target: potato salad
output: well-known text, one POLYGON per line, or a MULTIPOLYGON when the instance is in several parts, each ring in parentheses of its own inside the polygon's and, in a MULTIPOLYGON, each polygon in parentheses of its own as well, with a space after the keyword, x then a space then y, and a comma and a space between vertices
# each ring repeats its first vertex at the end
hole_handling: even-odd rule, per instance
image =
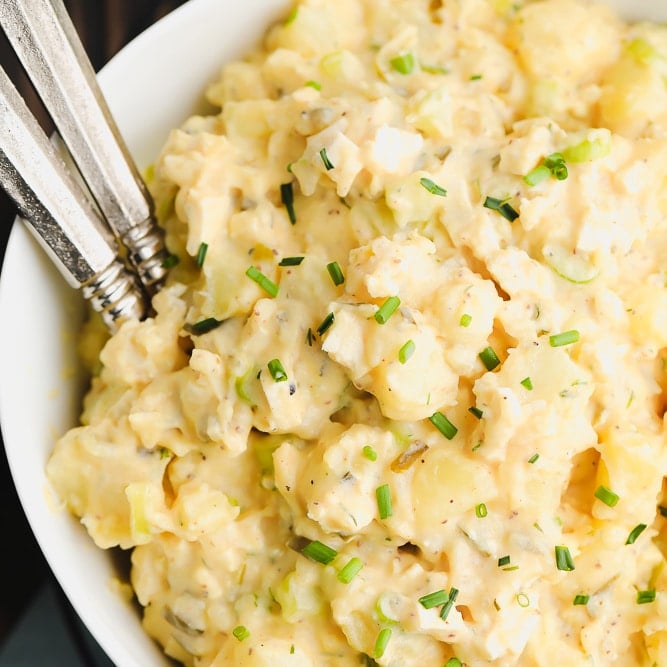
POLYGON ((94 374, 79 426, 59 439, 47 468, 54 489, 99 547, 132 550, 131 580, 147 632, 174 658, 188 666, 289 667, 666 666, 667 662, 667 451, 664 418, 667 383, 667 28, 647 23, 628 25, 604 5, 580 0, 305 0, 291 5, 248 58, 226 64, 206 92, 214 111, 191 118, 171 134, 148 176, 170 252, 170 279, 153 300, 154 317, 126 323, 107 341, 94 321, 86 325, 81 344, 94 374))

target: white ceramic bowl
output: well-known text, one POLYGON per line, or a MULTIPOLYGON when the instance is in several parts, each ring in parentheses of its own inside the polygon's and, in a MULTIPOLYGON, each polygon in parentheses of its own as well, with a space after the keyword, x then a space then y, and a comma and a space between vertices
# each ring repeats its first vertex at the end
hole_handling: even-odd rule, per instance
MULTIPOLYGON (((83 314, 79 295, 70 290, 22 225, 15 225, 8 245, 0 282, 0 407, 2 430, 10 466, 27 518, 50 565, 77 612, 111 659, 123 667, 169 664, 160 651, 142 632, 138 613, 109 586, 114 570, 110 556, 96 548, 78 522, 58 507, 48 488, 43 468, 57 436, 76 423, 83 386, 76 360, 75 337, 83 314)), ((204 88, 225 60, 241 55, 256 42, 273 19, 285 12, 290 0, 192 0, 143 33, 108 64, 99 77, 117 121, 140 167, 153 161, 170 129, 177 126, 196 108, 204 88)), ((646 17, 667 21, 667 3, 653 0, 607 0, 631 19, 646 17)), ((10 548, 11 536, 5 536, 5 548, 10 548)))
MULTIPOLYGON (((139 614, 109 585, 115 572, 110 555, 96 548, 79 522, 60 508, 49 489, 43 469, 56 437, 77 422, 84 380, 78 370, 75 343, 83 312, 80 296, 69 288, 23 225, 16 223, 10 237, 0 279, 0 407, 2 432, 10 467, 26 515, 49 564, 76 611, 110 658, 121 667, 169 664, 158 647, 142 631, 139 614)), ((140 168, 154 161, 171 128, 178 126, 202 104, 202 93, 207 83, 215 78, 223 61, 241 56, 258 41, 270 23, 286 12, 290 0, 193 0, 162 19, 126 47, 100 73, 99 80, 122 133, 140 168)), ((11 548, 11 536, 4 535, 4 548, 11 548)))

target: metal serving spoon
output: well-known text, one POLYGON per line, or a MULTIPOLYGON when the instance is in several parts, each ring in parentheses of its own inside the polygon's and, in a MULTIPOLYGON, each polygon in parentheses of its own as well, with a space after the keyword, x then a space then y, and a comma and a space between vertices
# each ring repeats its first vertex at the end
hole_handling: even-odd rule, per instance
POLYGON ((93 207, 84 191, 53 149, 4 72, 0 78, 0 173, 2 183, 41 242, 45 245, 70 284, 80 288, 112 329, 128 317, 141 317, 146 314, 149 296, 159 287, 166 274, 163 237, 154 220, 152 201, 121 137, 97 83, 93 69, 61 0, 1 0, 0 23, 51 116, 97 207, 93 207), (127 268, 119 259, 119 245, 127 259, 127 268))

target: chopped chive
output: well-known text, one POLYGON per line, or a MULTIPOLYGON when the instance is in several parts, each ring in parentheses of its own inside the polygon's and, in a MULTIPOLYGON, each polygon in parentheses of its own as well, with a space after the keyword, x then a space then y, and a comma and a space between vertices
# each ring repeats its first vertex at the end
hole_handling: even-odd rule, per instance
POLYGON ((398 356, 399 361, 401 364, 405 364, 413 354, 416 348, 414 341, 410 339, 399 349, 398 356))
POLYGON ((322 87, 321 84, 316 81, 312 80, 307 80, 304 85, 308 87, 310 87, 318 91, 320 91, 322 87))
POLYGON ((438 411, 429 417, 429 420, 447 439, 452 440, 458 431, 457 427, 449 421, 445 415, 438 411))
POLYGON ((462 667, 462 663, 461 660, 456 657, 452 657, 448 659, 447 663, 445 663, 445 667, 462 667))
POLYGON ((265 291, 273 298, 277 296, 279 287, 254 266, 250 266, 246 271, 246 275, 265 291))
POLYGON ((208 244, 204 242, 200 243, 200 244, 196 258, 196 263, 199 268, 202 268, 205 260, 208 248, 208 244))
POLYGON ((306 341, 305 341, 311 348, 315 339, 315 335, 312 330, 311 328, 308 328, 306 335, 306 341))
POLYGON ((525 389, 530 391, 533 390, 533 386, 532 381, 530 377, 527 377, 523 379, 520 383, 525 389))
POLYGON ((413 71, 415 64, 414 55, 409 52, 392 58, 389 62, 393 69, 399 73, 405 75, 409 74, 413 71))
POLYGON ((189 333, 193 335, 203 335, 219 327, 224 321, 211 317, 210 317, 192 324, 185 324, 184 329, 189 333))
POLYGON ((376 321, 380 324, 385 324, 391 316, 397 309, 401 303, 399 296, 389 296, 375 313, 374 316, 376 321))
POLYGON ((642 523, 636 525, 630 533, 627 539, 625 544, 628 545, 633 544, 642 532, 646 529, 647 525, 642 523))
POLYGON ((468 327, 472 321, 472 317, 469 313, 464 313, 461 317, 459 322, 460 326, 464 327, 468 327))
POLYGON ((363 454, 368 460, 372 461, 376 461, 377 459, 377 454, 375 450, 372 446, 368 445, 365 445, 362 450, 363 454))
POLYGON ((384 520, 385 519, 392 516, 393 511, 392 508, 392 500, 390 488, 388 484, 384 484, 376 488, 376 497, 380 519, 384 520))
POLYGON ((511 556, 507 555, 498 559, 498 567, 505 567, 510 565, 510 557, 511 556))
POLYGON ((642 604, 651 603, 655 601, 656 597, 656 593, 655 589, 649 589, 647 590, 641 590, 637 592, 636 600, 637 604, 642 604))
POLYGON ((170 252, 161 263, 161 267, 167 269, 173 268, 175 266, 180 263, 180 258, 176 255, 170 252))
POLYGON ((282 267, 291 266, 297 266, 301 264, 304 260, 304 256, 294 256, 290 257, 285 257, 280 261, 278 265, 282 267))
POLYGON ((281 200, 287 211, 290 221, 293 226, 296 222, 296 216, 294 208, 294 198, 292 182, 280 184, 281 200))
POLYGON ((344 584, 349 584, 363 567, 363 562, 357 557, 352 557, 347 563, 337 574, 337 579, 344 584))
POLYGON ((327 171, 333 169, 334 167, 333 163, 330 160, 327 153, 326 148, 323 147, 320 151, 320 156, 325 167, 327 171))
POLYGON ((516 595, 517 604, 518 603, 521 607, 525 608, 529 606, 530 602, 529 598, 525 593, 521 592, 516 595))
POLYGON ((392 632, 390 628, 383 628, 378 635, 374 645, 373 658, 381 658, 384 654, 387 646, 391 637, 392 632))
POLYGON ((585 605, 589 602, 590 596, 586 594, 578 594, 574 597, 572 605, 576 606, 585 605))
POLYGON ((420 66, 421 70, 427 73, 432 74, 440 74, 442 75, 450 73, 450 70, 444 66, 421 63, 420 66))
POLYGON ((339 286, 345 282, 345 278, 338 262, 335 261, 328 264, 326 268, 335 286, 339 286))
POLYGON ((246 627, 241 625, 235 627, 232 631, 233 636, 240 642, 241 642, 250 636, 250 633, 246 627))
POLYGON ((268 368, 270 373, 272 377, 275 382, 282 382, 288 379, 286 372, 279 359, 275 358, 268 362, 268 368))
POLYGON ((544 164, 550 171, 553 176, 558 180, 565 180, 568 176, 568 170, 566 165, 564 156, 560 153, 552 153, 544 159, 544 164))
POLYGON ((483 503, 481 503, 475 506, 475 513, 478 518, 484 518, 488 515, 488 511, 487 506, 483 503))
POLYGON ((484 365, 488 371, 491 371, 497 367, 500 363, 500 361, 494 350, 489 346, 482 350, 478 355, 484 365))
POLYGON ((474 74, 470 76, 470 80, 473 81, 477 81, 482 79, 482 74, 474 74))
POLYGON ((536 463, 539 458, 539 453, 536 453, 532 455, 528 460, 529 463, 532 464, 536 463))
POLYGON ((667 506, 659 505, 658 504, 657 508, 662 517, 667 517, 667 506))
POLYGON ((564 156, 560 153, 553 153, 543 159, 541 164, 524 176, 524 180, 528 185, 533 186, 538 184, 550 176, 554 177, 558 180, 565 180, 568 176, 568 170, 566 165, 564 156))
POLYGON ((316 562, 326 565, 332 562, 337 555, 337 551, 325 544, 317 540, 313 540, 301 549, 301 553, 316 562))
POLYGON ((449 594, 448 599, 442 608, 439 615, 444 622, 447 618, 457 598, 459 592, 457 588, 451 587, 449 594))
POLYGON ((555 546, 555 554, 556 564, 558 569, 564 571, 571 571, 575 569, 574 563, 569 550, 567 546, 555 546))
POLYGON ((568 331, 552 335, 549 338, 549 342, 552 347, 558 347, 567 345, 572 344, 579 341, 580 335, 577 330, 570 330, 568 331))
POLYGON ((331 327, 334 322, 335 318, 334 313, 330 312, 324 319, 320 325, 316 329, 318 335, 321 336, 331 327))
POLYGON ((619 496, 607 487, 603 485, 597 487, 594 493, 594 496, 606 505, 610 507, 615 507, 619 500, 619 496))
POLYGON ((472 406, 468 408, 469 412, 478 419, 482 419, 483 415, 483 411, 476 407, 476 406, 472 406))
POLYGON ((497 212, 510 222, 512 222, 519 217, 519 213, 511 206, 507 200, 503 200, 493 197, 487 196, 483 205, 484 207, 497 212))
POLYGON ((449 594, 443 589, 422 596, 417 601, 426 609, 430 609, 445 604, 449 599, 449 594))
POLYGON ((420 178, 420 183, 429 193, 443 197, 447 195, 447 191, 443 188, 430 179, 425 177, 420 178))

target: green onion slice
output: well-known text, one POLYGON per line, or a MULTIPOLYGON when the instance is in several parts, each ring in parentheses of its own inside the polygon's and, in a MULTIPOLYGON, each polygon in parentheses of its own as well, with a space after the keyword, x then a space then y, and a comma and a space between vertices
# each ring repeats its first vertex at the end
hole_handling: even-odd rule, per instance
POLYGON ((318 335, 323 336, 333 324, 335 319, 334 313, 330 312, 316 329, 318 335))
POLYGON ((384 484, 376 488, 376 497, 378 506, 379 516, 383 520, 391 516, 393 512, 392 507, 392 500, 390 488, 388 484, 384 484))
POLYGON ((199 268, 202 268, 205 260, 208 248, 208 244, 204 242, 200 243, 200 244, 196 258, 196 263, 199 268))
POLYGON ((603 485, 597 487, 594 493, 594 496, 606 505, 610 507, 615 507, 619 500, 619 496, 607 487, 603 485))
POLYGON ((519 214, 511 205, 507 200, 503 200, 493 197, 487 196, 483 205, 484 207, 497 212, 511 223, 518 218, 519 214))
POLYGON ((192 324, 185 324, 184 329, 189 333, 196 336, 205 334, 219 327, 224 321, 211 317, 210 317, 192 324))
POLYGON ((483 350, 479 353, 479 357, 484 365, 488 371, 491 371, 497 367, 500 363, 500 361, 494 350, 489 346, 483 350))
POLYGON ((322 87, 320 83, 316 81, 312 80, 307 80, 304 85, 308 87, 310 87, 318 91, 320 91, 322 87))
POLYGON ((572 605, 576 606, 585 605, 589 602, 590 596, 586 594, 578 594, 574 597, 572 605))
POLYGON ((532 381, 530 377, 527 377, 522 380, 521 380, 520 384, 527 390, 529 391, 533 390, 533 386, 532 381))
POLYGON ((579 331, 575 330, 570 330, 568 331, 551 335, 549 338, 549 342, 552 347, 559 347, 575 343, 579 341, 580 337, 579 331))
POLYGON ((375 313, 374 316, 376 321, 380 324, 385 324, 391 316, 397 309, 401 302, 399 296, 389 296, 375 313))
POLYGON ((241 625, 235 627, 232 631, 233 636, 240 642, 244 640, 250 636, 250 633, 246 627, 241 625))
POLYGON ((335 261, 328 264, 326 268, 335 286, 342 285, 345 281, 343 273, 338 262, 335 261))
POLYGON ((544 164, 540 164, 529 172, 523 177, 524 182, 530 186, 535 186, 547 179, 551 174, 550 169, 544 164))
POLYGON ((464 327, 468 327, 472 321, 472 317, 469 313, 464 313, 461 317, 459 322, 460 326, 464 327))
POLYGON ((282 382, 288 379, 286 372, 279 359, 275 358, 268 362, 268 368, 270 373, 272 377, 275 382, 282 382))
POLYGON ((487 506, 483 503, 479 503, 481 504, 476 505, 475 510, 476 516, 479 518, 484 518, 488 515, 488 511, 487 506))
POLYGON ((292 256, 290 257, 285 257, 280 261, 278 265, 282 267, 293 266, 298 266, 304 261, 304 256, 292 256))
POLYGON ((625 544, 628 545, 633 544, 642 532, 646 529, 647 525, 642 523, 640 523, 632 529, 627 539, 625 544))
POLYGON ((498 567, 505 567, 510 565, 510 557, 511 556, 507 555, 498 559, 498 567))
POLYGON ((349 584, 363 567, 363 562, 357 557, 352 557, 346 564, 337 574, 337 579, 344 584, 349 584))
POLYGON ((445 667, 462 667, 462 663, 461 660, 456 657, 452 657, 448 659, 447 663, 445 663, 445 667))
POLYGON ((337 551, 325 544, 317 540, 314 540, 301 549, 301 553, 312 560, 319 563, 326 565, 332 562, 337 555, 337 551))
POLYGON ((414 55, 409 52, 407 53, 401 54, 393 58, 389 61, 393 69, 399 73, 405 75, 410 74, 414 70, 415 62, 414 55))
POLYGON ((399 349, 398 356, 399 361, 401 364, 405 364, 413 354, 416 348, 414 341, 410 339, 399 349))
POLYGON ((450 440, 454 438, 458 431, 457 427, 449 421, 445 415, 438 411, 429 417, 429 421, 440 431, 443 436, 450 440))
POLYGON ((377 459, 377 454, 375 450, 372 446, 368 445, 365 445, 362 450, 363 454, 368 460, 372 461, 376 461, 377 459))
POLYGON ((530 600, 526 593, 520 592, 516 595, 517 604, 518 603, 521 607, 525 608, 529 606, 530 604, 530 600))
POLYGON ((333 164, 330 160, 327 153, 326 148, 323 147, 320 151, 320 156, 325 167, 327 171, 330 170, 334 169, 334 165, 333 164))
POLYGON ((279 290, 278 286, 254 266, 250 266, 246 271, 246 275, 252 280, 273 298, 277 296, 279 290))
POLYGON ((287 211, 290 221, 293 226, 296 222, 296 216, 294 208, 294 201, 293 186, 292 182, 280 184, 281 200, 287 211))
POLYGON ((375 642, 374 649, 374 658, 381 658, 384 654, 388 644, 391 637, 392 631, 390 628, 383 628, 378 635, 375 642))
POLYGON ((447 195, 447 191, 443 188, 430 179, 425 177, 420 178, 420 183, 429 193, 443 197, 447 195))
POLYGON ((417 600, 425 609, 429 609, 443 605, 449 600, 449 594, 443 589, 422 596, 417 600))
POLYGON ((656 597, 656 589, 650 589, 648 590, 641 590, 637 592, 636 600, 637 604, 642 604, 651 603, 655 601, 656 597))
POLYGON ((529 463, 532 464, 536 463, 539 458, 539 453, 536 453, 532 455, 528 460, 529 463))
POLYGON ((564 571, 571 571, 575 569, 574 563, 568 547, 564 546, 555 546, 555 554, 556 564, 558 569, 564 571))

